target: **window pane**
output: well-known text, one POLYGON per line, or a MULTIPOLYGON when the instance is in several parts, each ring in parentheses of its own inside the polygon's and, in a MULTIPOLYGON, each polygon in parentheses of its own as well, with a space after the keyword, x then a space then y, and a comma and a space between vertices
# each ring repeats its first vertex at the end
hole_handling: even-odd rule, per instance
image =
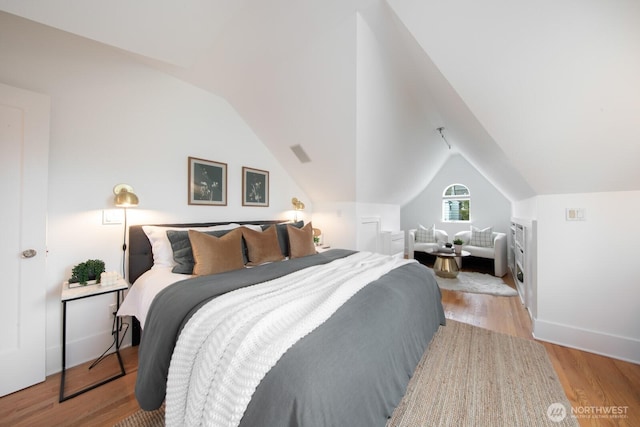
POLYGON ((468 221, 469 219, 469 200, 463 200, 461 201, 460 202, 460 210, 459 215, 460 219, 458 220, 468 221))
POLYGON ((443 217, 444 221, 469 221, 469 200, 461 200, 451 199, 443 201, 443 217))
POLYGON ((444 195, 447 196, 467 196, 469 195, 469 191, 467 187, 463 185, 450 185, 445 191, 444 195))
POLYGON ((465 185, 459 184, 452 184, 446 188, 443 194, 443 221, 469 221, 470 217, 470 194, 469 190, 465 185))

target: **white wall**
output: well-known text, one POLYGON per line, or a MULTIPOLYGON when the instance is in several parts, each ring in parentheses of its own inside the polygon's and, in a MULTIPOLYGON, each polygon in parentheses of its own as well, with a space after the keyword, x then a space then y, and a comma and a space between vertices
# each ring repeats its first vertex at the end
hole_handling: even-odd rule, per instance
POLYGON ((416 228, 419 223, 427 227, 436 223, 436 228, 444 230, 448 233, 450 240, 455 233, 469 229, 470 223, 442 222, 442 198, 443 192, 449 185, 458 183, 466 185, 470 191, 470 220, 472 225, 481 228, 493 226, 495 232, 507 232, 511 213, 511 202, 459 154, 454 154, 448 159, 432 180, 417 197, 402 207, 401 212, 401 225, 404 230, 416 228))
POLYGON ((322 229, 322 243, 331 247, 358 250, 364 250, 359 239, 360 230, 358 226, 362 218, 376 217, 380 219, 380 231, 396 231, 400 229, 400 209, 399 205, 349 202, 320 202, 314 204, 313 219, 313 226, 322 229))
POLYGON ((356 204, 353 202, 315 202, 312 220, 313 226, 322 229, 322 235, 321 240, 324 245, 328 245, 334 248, 357 249, 355 225, 356 223, 356 204))
POLYGON ((380 225, 381 231, 396 231, 400 230, 400 206, 392 204, 361 203, 360 203, 358 203, 357 208, 358 218, 367 217, 380 217, 380 225))
POLYGON ((640 359, 640 265, 637 258, 640 253, 640 233, 637 226, 637 215, 640 210, 640 191, 624 192, 587 193, 537 196, 538 243, 537 263, 538 315, 534 322, 534 334, 539 339, 639 363, 640 359), (565 221, 565 208, 584 208, 586 216, 584 221, 565 221))
POLYGON ((538 196, 513 203, 513 216, 537 220, 537 311, 533 320, 534 334, 538 339, 638 363, 640 358, 640 270, 637 258, 640 248, 640 233, 635 225, 635 218, 640 207, 640 191, 628 192, 578 193, 538 196), (585 221, 566 221, 566 208, 585 208, 585 221))
MULTIPOLYGON (((47 288, 47 373, 60 370, 61 320, 60 290, 62 282, 70 277, 71 267, 90 258, 104 259, 107 270, 119 270, 121 265, 122 226, 102 225, 102 209, 113 209, 113 185, 123 182, 132 185, 141 200, 139 208, 129 210, 130 223, 190 222, 287 218, 292 196, 305 200, 309 213, 313 209, 308 198, 225 100, 141 65, 129 56, 111 48, 5 14, 0 14, 0 58, 0 82, 50 95, 52 100, 49 169, 47 288), (187 156, 192 156, 228 163, 228 207, 188 206, 187 201, 187 156), (241 166, 249 166, 270 171, 270 207, 241 207, 241 166)), ((68 366, 97 356, 108 346, 111 337, 108 307, 115 299, 110 295, 70 303, 68 309, 68 366)))
POLYGON ((517 218, 537 219, 537 197, 531 197, 523 200, 512 202, 512 217, 517 218))
MULTIPOLYGON (((324 196, 322 202, 315 202, 313 217, 314 226, 322 230, 324 244, 347 249, 363 250, 362 233, 359 224, 361 219, 367 217, 380 217, 380 229, 396 231, 400 229, 400 206, 392 201, 405 199, 412 191, 407 183, 406 169, 418 168, 412 147, 428 131, 421 110, 416 108, 418 104, 409 88, 403 86, 406 80, 400 77, 401 69, 392 59, 396 54, 389 46, 389 28, 384 29, 379 22, 376 26, 377 35, 362 14, 357 14, 356 21, 357 29, 356 110, 356 155, 351 167, 356 177, 356 201, 328 201, 324 196), (381 37, 388 43, 381 42, 381 37)), ((437 153, 439 149, 427 149, 422 145, 419 152, 437 153)), ((369 19, 376 19, 369 14, 369 19)))

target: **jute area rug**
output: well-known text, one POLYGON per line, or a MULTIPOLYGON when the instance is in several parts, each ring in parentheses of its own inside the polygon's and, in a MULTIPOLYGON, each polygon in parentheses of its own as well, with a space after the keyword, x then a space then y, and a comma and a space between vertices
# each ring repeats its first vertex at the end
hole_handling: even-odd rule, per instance
MULTIPOLYGON (((440 327, 418 365, 410 381, 405 395, 388 423, 387 427, 448 426, 507 426, 511 427, 566 426, 578 426, 577 421, 569 415, 571 406, 542 345, 533 341, 509 336, 447 319, 447 326, 440 327)), ((139 411, 117 424, 116 427, 151 427, 164 426, 164 409, 150 412, 139 411)))
POLYGON ((506 284, 501 278, 491 275, 483 273, 461 271, 457 277, 452 279, 448 278, 443 278, 436 275, 436 280, 440 288, 448 290, 475 293, 480 293, 501 296, 517 296, 517 291, 506 284))
POLYGON ((389 427, 440 426, 578 426, 577 421, 569 415, 571 407, 543 346, 537 342, 495 332, 447 319, 447 325, 439 329, 420 362, 407 388, 407 392, 388 423, 389 427))

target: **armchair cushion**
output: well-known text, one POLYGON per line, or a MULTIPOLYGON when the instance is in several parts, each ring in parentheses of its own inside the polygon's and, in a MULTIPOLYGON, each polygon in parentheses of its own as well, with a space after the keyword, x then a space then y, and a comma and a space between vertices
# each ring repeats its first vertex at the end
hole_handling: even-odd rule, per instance
POLYGON ((430 226, 432 227, 427 228, 420 224, 418 224, 418 228, 416 229, 415 238, 415 243, 436 243, 435 230, 435 225, 430 226))
POLYGON ((493 247, 494 245, 493 227, 489 227, 482 230, 471 225, 471 232, 470 245, 481 247, 493 247))
POLYGON ((430 243, 420 242, 417 239, 417 229, 412 229, 408 230, 406 240, 405 238, 407 253, 409 259, 414 259, 414 255, 415 251, 424 252, 432 252, 448 241, 448 234, 443 230, 436 229, 434 225, 433 229, 434 241, 430 243))
POLYGON ((485 258, 494 260, 494 275, 497 277, 503 277, 507 272, 507 237, 505 233, 496 232, 492 232, 492 242, 491 246, 477 246, 472 243, 472 231, 463 231, 455 234, 454 238, 459 238, 464 241, 463 250, 470 252, 471 256, 485 258))

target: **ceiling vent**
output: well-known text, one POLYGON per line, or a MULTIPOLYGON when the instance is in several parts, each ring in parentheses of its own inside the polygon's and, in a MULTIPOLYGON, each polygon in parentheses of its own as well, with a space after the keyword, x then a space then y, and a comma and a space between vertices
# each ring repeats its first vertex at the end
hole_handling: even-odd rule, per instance
POLYGON ((307 154, 300 145, 295 145, 290 147, 293 152, 301 163, 307 163, 311 161, 311 160, 307 154))

